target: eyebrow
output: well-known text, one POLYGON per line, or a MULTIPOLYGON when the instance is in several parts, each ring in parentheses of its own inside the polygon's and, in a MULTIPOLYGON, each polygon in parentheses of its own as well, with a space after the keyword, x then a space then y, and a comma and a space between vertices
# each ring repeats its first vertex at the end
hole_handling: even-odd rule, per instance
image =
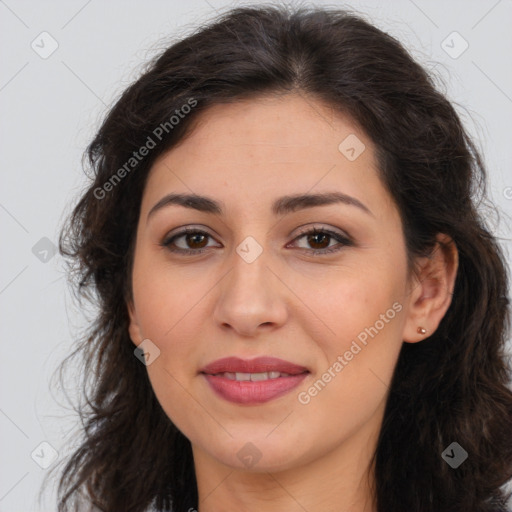
MULTIPOLYGON (((356 198, 340 192, 330 192, 328 193, 287 195, 277 199, 272 205, 272 213, 275 215, 282 215, 303 209, 340 203, 356 207, 370 215, 374 216, 370 209, 356 198)), ((180 194, 172 193, 165 196, 154 205, 149 212, 147 218, 148 219, 159 210, 171 205, 177 205, 207 213, 219 215, 223 215, 223 203, 207 197, 194 194, 180 194)))

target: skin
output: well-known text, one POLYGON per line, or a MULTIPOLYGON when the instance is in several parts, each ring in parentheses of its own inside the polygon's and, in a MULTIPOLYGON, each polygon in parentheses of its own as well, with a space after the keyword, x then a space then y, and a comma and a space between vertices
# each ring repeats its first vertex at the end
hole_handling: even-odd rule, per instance
MULTIPOLYGON (((378 177, 374 147, 368 136, 351 120, 311 97, 295 93, 280 96, 272 95, 212 107, 203 114, 189 137, 156 160, 145 187, 138 226, 133 271, 133 301, 129 303, 131 337, 136 346, 148 338, 161 350, 159 356, 146 368, 156 395, 167 415, 192 443, 201 512, 244 511, 373 512, 377 508, 371 493, 374 480, 370 464, 381 425, 389 386, 402 343, 417 343, 434 333, 450 304, 458 262, 455 245, 438 246, 431 258, 417 259, 417 273, 408 271, 401 219, 396 205, 378 177), (198 371, 213 360, 234 355, 248 359, 267 354, 307 367, 311 372, 300 386, 287 394, 260 405, 237 405, 218 397, 198 371), (397 302, 401 308, 331 381, 305 405, 297 400, 348 350, 361 331, 374 324, 397 302), (340 203, 309 208, 278 216, 271 214, 271 202, 285 194, 335 192, 348 194, 367 206, 371 214, 351 205, 340 203), (149 210, 169 192, 202 194, 223 203, 223 215, 201 212, 173 204, 160 209, 148 218, 149 210), (173 242, 176 248, 207 251, 197 255, 178 255, 160 244, 186 225, 209 233, 208 238, 181 237, 173 242), (353 245, 340 245, 336 239, 300 236, 299 229, 316 227, 350 235, 353 245), (235 250, 248 235, 254 238, 264 251, 251 263, 247 263, 235 250), (337 148, 352 133, 367 147, 354 161, 348 160, 337 148), (250 441, 262 458, 250 467, 236 455, 250 441), (311 255, 311 251, 338 246, 342 250, 324 255, 311 255), (428 330, 424 336, 416 331, 420 325, 428 330)), ((439 241, 450 242, 449 238, 439 234, 439 241)))

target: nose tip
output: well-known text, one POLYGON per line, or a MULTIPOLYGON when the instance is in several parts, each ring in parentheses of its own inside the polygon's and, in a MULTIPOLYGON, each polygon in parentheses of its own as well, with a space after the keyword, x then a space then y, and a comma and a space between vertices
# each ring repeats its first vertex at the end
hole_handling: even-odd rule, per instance
POLYGON ((261 329, 267 330, 281 325, 286 320, 286 307, 281 296, 282 288, 280 283, 266 274, 273 274, 261 257, 262 250, 256 258, 252 259, 257 251, 253 241, 246 239, 245 244, 240 244, 241 249, 249 248, 242 256, 236 255, 234 265, 220 284, 214 315, 214 319, 225 329, 230 328, 234 329, 239 335, 248 337, 253 336, 261 329), (250 255, 251 263, 247 262, 247 255, 250 255))

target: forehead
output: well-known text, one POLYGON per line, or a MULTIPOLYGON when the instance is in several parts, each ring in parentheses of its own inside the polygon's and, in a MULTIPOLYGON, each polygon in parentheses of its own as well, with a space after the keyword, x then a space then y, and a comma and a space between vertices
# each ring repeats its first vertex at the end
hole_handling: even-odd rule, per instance
MULTIPOLYGON (((371 142, 363 131, 352 119, 317 99, 297 93, 290 93, 285 95, 267 95, 211 106, 202 113, 194 124, 192 132, 184 142, 187 152, 193 149, 196 154, 217 153, 219 158, 228 149, 231 160, 234 155, 257 160, 259 156, 266 159, 271 155, 278 161, 297 160, 293 155, 302 156, 307 154, 321 162, 331 162, 333 156, 340 157, 339 144, 350 135, 371 144, 371 142)), ((373 158, 370 150, 366 156, 369 161, 373 158)), ((179 152, 179 145, 175 150, 179 152)))
MULTIPOLYGON (((357 197, 363 195, 372 203, 387 194, 378 176, 373 143, 355 122, 320 101, 298 94, 288 94, 280 96, 271 95, 211 106, 197 118, 190 133, 179 145, 160 156, 155 163, 148 179, 146 195, 154 202, 162 195, 171 191, 217 196, 223 203, 262 205, 271 201, 270 190, 275 197, 288 193, 322 192, 335 190, 357 197)), ((151 206, 145 203, 145 210, 151 206)))

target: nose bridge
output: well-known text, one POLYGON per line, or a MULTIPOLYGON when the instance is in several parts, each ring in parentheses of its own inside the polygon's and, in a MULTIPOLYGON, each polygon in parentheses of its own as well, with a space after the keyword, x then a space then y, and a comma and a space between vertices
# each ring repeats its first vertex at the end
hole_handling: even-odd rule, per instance
MULTIPOLYGON (((245 204, 245 209, 241 207, 234 213, 238 220, 234 230, 234 241, 233 252, 230 256, 229 264, 232 269, 231 274, 238 279, 248 280, 257 279, 259 275, 263 275, 267 270, 265 265, 269 264, 270 250, 269 230, 263 218, 257 219, 254 214, 255 207, 250 207, 252 203, 248 201, 245 204)), ((260 206, 259 211, 263 210, 260 206)))
POLYGON ((232 270, 229 278, 230 282, 230 286, 237 294, 246 295, 252 295, 254 298, 261 293, 267 293, 270 284, 268 267, 270 252, 267 242, 262 239, 264 235, 257 235, 260 242, 253 236, 248 235, 234 249, 231 259, 232 270))
POLYGON ((255 236, 246 236, 234 249, 228 260, 229 271, 220 284, 216 303, 214 316, 219 324, 228 325, 241 334, 250 334, 262 324, 269 324, 278 325, 285 321, 286 313, 286 307, 280 296, 280 291, 271 271, 271 251, 268 247, 268 243, 262 239, 266 234, 262 233, 255 236), (260 241, 256 240, 257 236, 260 241))

